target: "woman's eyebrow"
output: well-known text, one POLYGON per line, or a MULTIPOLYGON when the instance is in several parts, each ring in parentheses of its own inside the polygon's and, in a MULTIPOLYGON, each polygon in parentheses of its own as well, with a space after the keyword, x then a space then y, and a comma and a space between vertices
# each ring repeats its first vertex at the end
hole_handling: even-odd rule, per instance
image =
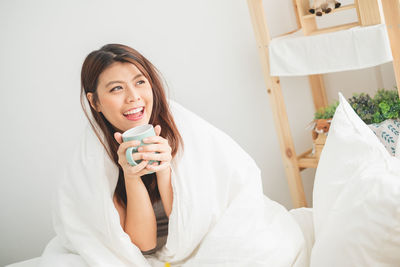
POLYGON ((111 85, 111 84, 118 83, 123 83, 123 81, 111 81, 107 83, 105 87, 107 87, 111 85))
MULTIPOLYGON (((105 87, 107 87, 111 85, 111 84, 118 83, 125 83, 122 81, 117 80, 115 81, 111 81, 107 83, 105 87)), ((131 80, 134 80, 144 75, 142 73, 138 73, 140 74, 135 75, 133 79, 131 80)))

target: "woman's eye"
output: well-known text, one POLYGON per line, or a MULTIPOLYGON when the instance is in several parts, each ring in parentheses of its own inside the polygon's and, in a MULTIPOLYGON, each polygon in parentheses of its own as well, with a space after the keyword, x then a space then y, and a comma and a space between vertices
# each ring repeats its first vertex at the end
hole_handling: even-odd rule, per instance
POLYGON ((146 82, 143 80, 141 80, 136 83, 139 85, 144 84, 146 82))
POLYGON ((109 91, 112 92, 118 89, 122 89, 122 87, 121 86, 118 86, 114 87, 109 91))

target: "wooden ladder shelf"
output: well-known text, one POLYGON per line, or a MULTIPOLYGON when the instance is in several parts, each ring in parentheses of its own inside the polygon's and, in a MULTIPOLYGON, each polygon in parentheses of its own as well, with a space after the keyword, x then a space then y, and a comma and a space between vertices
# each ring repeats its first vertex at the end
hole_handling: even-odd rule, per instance
MULTIPOLYGON (((276 130, 278 135, 281 152, 282 157, 294 208, 305 207, 307 206, 302 180, 300 172, 307 168, 316 168, 318 164, 319 154, 311 155, 311 149, 299 155, 295 152, 293 140, 290 130, 288 118, 280 84, 280 78, 275 76, 270 76, 269 56, 268 49, 271 39, 265 15, 263 10, 262 0, 247 0, 258 49, 263 71, 264 79, 272 110, 276 130)), ((309 14, 309 0, 293 0, 293 4, 297 19, 298 28, 302 28, 305 35, 312 35, 341 30, 359 25, 363 26, 381 23, 381 19, 377 0, 355 0, 354 5, 343 6, 333 11, 336 12, 356 8, 358 16, 358 22, 322 29, 317 28, 315 19, 315 15, 309 14)), ((400 94, 400 0, 381 0, 393 57, 393 63, 397 85, 400 94)), ((316 110, 322 107, 326 107, 328 104, 322 74, 308 76, 314 104, 316 110)), ((317 145, 323 145, 324 140, 317 140, 317 145)))

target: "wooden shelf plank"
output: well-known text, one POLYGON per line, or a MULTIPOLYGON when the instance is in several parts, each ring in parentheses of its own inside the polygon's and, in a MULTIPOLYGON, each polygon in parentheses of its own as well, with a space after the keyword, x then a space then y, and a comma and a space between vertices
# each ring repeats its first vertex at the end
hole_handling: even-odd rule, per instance
POLYGON ((299 160, 298 164, 300 168, 300 170, 303 170, 307 168, 317 168, 318 164, 318 160, 314 158, 304 158, 299 160))
POLYGON ((316 30, 315 31, 311 33, 311 35, 325 33, 327 33, 342 30, 343 30, 358 26, 360 25, 359 22, 355 22, 351 23, 345 24, 342 25, 325 28, 320 29, 316 30))
POLYGON ((296 29, 292 31, 279 35, 275 37, 274 38, 286 36, 294 33, 300 30, 300 28, 296 29))
MULTIPOLYGON (((338 8, 333 9, 330 13, 328 13, 328 15, 333 13, 343 11, 352 9, 356 9, 356 5, 354 4, 349 4, 351 5, 342 6, 338 8)), ((307 15, 302 16, 303 19, 311 19, 317 16, 314 14, 309 14, 307 15)), ((323 14, 326 15, 327 15, 327 14, 323 14)))
POLYGON ((312 150, 313 149, 310 149, 301 154, 297 156, 297 158, 298 160, 302 158, 304 158, 310 154, 311 154, 312 150))
POLYGON ((318 165, 318 159, 309 155, 308 156, 301 158, 298 161, 299 166, 300 170, 303 170, 308 168, 312 168, 316 169, 318 165))
POLYGON ((298 165, 301 171, 302 170, 308 168, 317 168, 318 164, 319 158, 317 158, 313 155, 311 154, 312 150, 313 149, 310 149, 308 150, 297 157, 298 161, 298 165))

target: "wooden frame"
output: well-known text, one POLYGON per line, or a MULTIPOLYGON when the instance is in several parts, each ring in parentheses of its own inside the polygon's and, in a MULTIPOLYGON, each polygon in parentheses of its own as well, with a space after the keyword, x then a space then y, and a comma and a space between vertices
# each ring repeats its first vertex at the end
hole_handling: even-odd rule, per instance
POLYGON ((342 30, 354 27, 359 25, 364 26, 373 25, 381 23, 379 7, 377 0, 355 0, 354 4, 350 4, 345 6, 342 6, 331 11, 331 13, 339 12, 351 9, 356 9, 358 17, 358 21, 356 22, 344 24, 326 28, 318 28, 316 21, 316 15, 309 12, 310 7, 309 0, 296 0, 295 9, 297 12, 297 16, 304 34, 305 35, 309 35, 318 34, 342 30))
MULTIPOLYGON (((272 76, 270 74, 268 47, 271 40, 264 11, 262 4, 262 0, 247 0, 258 49, 261 60, 264 78, 272 110, 274 121, 278 136, 282 157, 294 208, 305 207, 307 204, 300 172, 307 168, 316 168, 318 164, 319 154, 315 155, 311 155, 311 149, 299 155, 296 154, 293 141, 290 130, 288 118, 280 84, 280 78, 272 76)), ((400 94, 400 0, 382 0, 382 4, 393 56, 393 64, 395 72, 398 90, 400 94)), ((327 99, 322 75, 309 75, 309 80, 313 98, 315 109, 325 106, 327 106, 327 99)), ((363 25, 369 25, 378 22, 376 10, 371 10, 378 4, 376 0, 356 0, 356 6, 358 6, 359 19, 363 25)), ((302 16, 304 12, 298 10, 298 6, 303 3, 302 0, 293 0, 293 3, 296 15, 298 27, 302 27, 302 16)), ((338 26, 329 30, 340 30, 345 28, 338 26)), ((307 27, 316 30, 311 21, 307 27)), ((319 140, 316 145, 322 145, 323 140, 319 140)))
POLYGON ((382 0, 382 6, 389 38, 390 42, 393 59, 393 65, 396 79, 397 87, 400 97, 400 37, 400 0, 382 0))

